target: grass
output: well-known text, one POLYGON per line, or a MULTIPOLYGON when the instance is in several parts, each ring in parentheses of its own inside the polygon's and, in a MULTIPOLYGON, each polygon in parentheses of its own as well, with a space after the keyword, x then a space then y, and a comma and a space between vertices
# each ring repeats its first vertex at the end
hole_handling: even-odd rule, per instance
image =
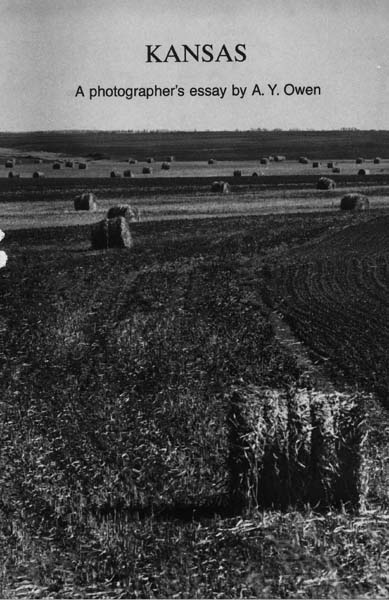
POLYGON ((342 214, 311 214, 141 223, 132 225, 135 243, 131 250, 91 251, 88 226, 30 229, 5 232, 9 266, 0 274, 2 293, 0 299, 0 400, 1 428, 0 445, 1 521, 0 531, 2 595, 9 597, 195 597, 337 597, 378 596, 388 592, 386 527, 388 516, 384 505, 364 514, 342 512, 316 513, 312 510, 235 514, 240 509, 231 494, 229 402, 225 395, 233 386, 247 384, 285 389, 303 376, 294 356, 277 341, 269 317, 265 267, 294 249, 345 226, 342 214))

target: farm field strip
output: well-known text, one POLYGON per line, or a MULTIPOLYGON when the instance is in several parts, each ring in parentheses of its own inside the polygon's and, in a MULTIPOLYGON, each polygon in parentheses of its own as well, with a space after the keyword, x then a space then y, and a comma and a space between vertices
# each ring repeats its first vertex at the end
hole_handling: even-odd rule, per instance
POLYGON ((389 354, 389 304, 388 300, 389 278, 389 236, 387 232, 388 217, 381 217, 366 223, 348 227, 313 246, 308 244, 306 248, 292 252, 285 262, 274 269, 274 292, 281 311, 291 323, 295 332, 313 352, 329 362, 335 375, 343 374, 350 383, 353 379, 367 388, 378 392, 385 403, 389 382, 387 371, 387 361, 389 354))

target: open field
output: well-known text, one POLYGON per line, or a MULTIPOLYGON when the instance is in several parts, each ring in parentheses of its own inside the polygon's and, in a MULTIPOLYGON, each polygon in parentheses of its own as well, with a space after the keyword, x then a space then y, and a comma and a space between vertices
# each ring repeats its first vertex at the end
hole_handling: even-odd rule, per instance
POLYGON ((389 131, 280 131, 210 132, 99 132, 88 131, 80 132, 0 133, 0 147, 13 148, 24 153, 33 153, 50 152, 64 155, 89 157, 97 153, 116 160, 127 160, 130 156, 142 161, 151 155, 160 161, 173 154, 178 161, 205 161, 211 158, 236 161, 257 160, 262 156, 284 154, 290 159, 296 159, 300 156, 307 156, 312 159, 320 159, 327 156, 336 159, 354 159, 359 156, 370 158, 377 156, 388 158, 389 131))
MULTIPOLYGON (((133 225, 134 249, 97 252, 90 249, 88 225, 8 231, 5 246, 10 258, 1 275, 1 481, 2 487, 0 544, 4 550, 1 582, 4 596, 98 597, 101 593, 113 597, 270 597, 371 597, 388 594, 386 489, 375 488, 368 513, 289 511, 244 514, 231 501, 231 441, 228 420, 228 389, 240 382, 284 388, 304 382, 305 375, 292 350, 280 344, 270 320, 271 302, 281 311, 283 271, 290 277, 298 256, 307 257, 310 248, 331 248, 337 238, 351 251, 364 228, 377 236, 370 259, 379 262, 381 285, 385 274, 377 253, 386 230, 374 213, 347 218, 338 211, 297 214, 146 222, 133 225)), ((384 462, 385 448, 381 448, 388 422, 385 410, 377 408, 381 439, 374 451, 384 462)), ((363 392, 375 389, 375 379, 363 378, 363 392)), ((377 321, 369 310, 362 317, 372 328, 377 321)), ((346 373, 342 384, 353 387, 354 373, 346 373)), ((336 281, 339 287, 354 280, 352 274, 336 281)), ((315 304, 309 315, 312 323, 320 316, 315 304)), ((357 268, 355 277, 360 277, 359 261, 345 261, 357 268)), ((337 297, 326 296, 330 311, 337 297)), ((330 354, 323 362, 334 364, 330 354)), ((308 349, 316 338, 307 338, 308 349)))
POLYGON ((388 132, 375 132, 248 132, 241 134, 85 134, 0 134, 0 157, 17 156, 21 179, 7 179, 7 170, 0 165, 0 226, 7 234, 1 245, 8 255, 8 265, 0 273, 0 596, 15 598, 178 597, 240 598, 387 597, 389 593, 388 501, 389 481, 388 347, 389 217, 389 159, 373 166, 368 177, 359 177, 353 155, 383 155, 388 132), (142 211, 142 221, 130 224, 134 242, 132 249, 91 250, 90 228, 117 203, 128 203, 142 211), (268 152, 334 156, 342 167, 339 175, 291 160, 262 167, 264 174, 252 178, 259 138, 268 152), (151 177, 139 174, 142 163, 135 164, 136 178, 106 178, 112 167, 123 169, 131 140, 131 155, 174 154, 178 159, 166 173, 158 165, 151 177), (339 211, 340 198, 352 190, 368 196, 371 208, 363 212, 339 211), (74 211, 74 195, 87 190, 97 193, 97 211, 74 211), (88 169, 51 170, 53 161, 69 155, 88 159, 88 169), (231 194, 211 193, 212 180, 222 178, 231 182, 231 194), (336 190, 318 191, 315 184, 322 174, 336 179, 336 190), (232 160, 209 165, 202 158, 215 150, 232 160), (31 179, 35 168, 48 174, 45 179, 31 179), (26 154, 37 153, 44 162, 36 165, 26 154), (232 178, 233 169, 241 167, 244 177, 232 178), (95 152, 106 153, 110 158, 92 159, 95 152))

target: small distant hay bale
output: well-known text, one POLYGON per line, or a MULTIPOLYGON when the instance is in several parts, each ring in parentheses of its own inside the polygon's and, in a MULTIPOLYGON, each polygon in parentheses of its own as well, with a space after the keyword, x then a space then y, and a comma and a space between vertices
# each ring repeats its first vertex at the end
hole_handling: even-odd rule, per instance
POLYGON ((150 167, 143 167, 142 172, 142 174, 152 174, 152 168, 150 167))
POLYGON ((355 164, 361 164, 363 163, 365 159, 361 157, 358 157, 355 162, 357 163, 355 164))
POLYGON ((55 162, 57 163, 53 163, 52 168, 52 169, 56 170, 60 170, 62 167, 61 163, 55 162))
POLYGON ((75 161, 69 160, 65 162, 65 167, 68 168, 73 168, 74 166, 74 162, 75 161))
POLYGON ((335 167, 336 166, 336 162, 332 161, 331 161, 327 163, 327 168, 330 168, 331 169, 335 167))
POLYGON ((138 161, 137 160, 133 158, 129 158, 128 161, 129 164, 137 164, 138 161))
POLYGON ((241 177, 242 175, 242 171, 237 169, 235 171, 234 169, 233 176, 236 177, 241 177))
POLYGON ((174 162, 175 160, 175 156, 171 155, 166 158, 166 162, 174 162))
POLYGON ((358 172, 358 176, 365 176, 370 174, 370 170, 365 168, 361 169, 359 169, 358 172))
POLYGON ((161 166, 161 169, 164 170, 170 170, 171 166, 169 163, 165 162, 163 162, 161 166))
POLYGON ((334 167, 332 170, 333 173, 340 173, 341 171, 340 167, 334 167))
POLYGON ((260 164, 265 165, 267 165, 269 163, 269 159, 265 157, 262 157, 260 160, 260 164))
POLYGON ((148 157, 146 160, 147 163, 153 163, 155 159, 153 158, 155 157, 148 157))
POLYGON ((321 165, 321 163, 317 161, 315 161, 312 163, 312 167, 315 168, 319 168, 321 165))
POLYGON ((86 162, 79 162, 78 167, 79 170, 86 170, 88 165, 87 164, 86 162))
POLYGON ((376 164, 380 164, 381 162, 381 158, 379 157, 375 157, 373 163, 376 164))
POLYGON ((44 161, 40 158, 35 158, 34 160, 34 164, 42 164, 43 162, 44 161))
POLYGON ((9 159, 5 161, 5 168, 13 168, 15 166, 16 162, 16 160, 14 159, 9 159))
POLYGON ((208 164, 210 165, 215 164, 216 160, 215 162, 215 159, 211 158, 209 159, 208 160, 208 164))
POLYGON ((110 219, 118 217, 123 217, 129 222, 139 222, 140 218, 139 210, 128 205, 117 205, 109 208, 107 215, 107 218, 110 219))
POLYGON ((74 202, 74 209, 77 211, 95 211, 97 207, 97 202, 96 195, 91 192, 85 192, 75 197, 74 202))
POLYGON ((273 155, 269 155, 268 160, 271 162, 275 160, 275 157, 273 155))
POLYGON ((340 204, 340 210, 346 210, 361 211, 368 210, 370 205, 369 203, 369 199, 365 196, 361 194, 357 193, 350 193, 342 197, 340 204))
POLYGON ((258 177, 258 174, 255 170, 252 174, 252 177, 258 177))
POLYGON ((5 267, 7 263, 8 257, 5 251, 0 251, 0 268, 4 268, 5 267))
POLYGON ((44 176, 45 176, 43 172, 39 171, 34 171, 32 175, 32 178, 36 179, 40 178, 44 178, 44 176))
POLYGON ((281 162, 286 160, 286 156, 282 155, 275 155, 274 157, 274 161, 277 162, 281 162))
POLYGON ((19 179, 20 177, 20 173, 16 173, 12 171, 11 170, 8 174, 8 178, 13 179, 19 179))
POLYGON ((324 190, 335 189, 336 185, 335 181, 329 178, 325 177, 322 177, 318 180, 317 185, 317 189, 324 190))
POLYGON ((228 182, 220 181, 215 181, 212 183, 211 190, 213 192, 215 192, 227 194, 231 192, 231 187, 229 183, 228 182))
POLYGON ((127 178, 132 178, 133 176, 133 174, 131 170, 130 169, 126 169, 125 171, 124 169, 123 176, 127 178))
POLYGON ((121 178, 122 176, 122 174, 118 171, 112 170, 110 173, 110 177, 113 178, 121 178))
POLYGON ((302 157, 299 157, 299 163, 304 164, 309 164, 309 162, 310 162, 308 158, 304 156, 300 156, 302 157))
POLYGON ((93 225, 91 231, 91 241, 93 249, 124 248, 130 248, 132 245, 132 237, 127 220, 123 216, 112 218, 107 218, 93 225))
POLYGON ((309 504, 323 507, 338 506, 344 503, 356 507, 362 503, 367 493, 366 430, 366 411, 361 397, 335 392, 330 393, 301 389, 287 391, 255 386, 234 387, 230 395, 230 410, 229 419, 231 446, 231 494, 239 507, 282 507, 309 504))

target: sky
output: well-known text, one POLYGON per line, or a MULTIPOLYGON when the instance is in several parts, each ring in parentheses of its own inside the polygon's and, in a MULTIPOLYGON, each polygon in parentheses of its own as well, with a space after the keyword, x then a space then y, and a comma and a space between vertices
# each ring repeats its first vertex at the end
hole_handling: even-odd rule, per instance
POLYGON ((22 131, 78 129, 169 130, 304 129, 335 129, 349 127, 364 129, 389 129, 389 0, 228 0, 0 0, 0 131, 22 131), (173 44, 179 52, 182 44, 212 44, 216 55, 224 43, 232 55, 236 44, 245 44, 247 57, 244 62, 176 63, 146 63, 146 44, 161 44, 161 55, 173 44), (184 88, 184 96, 141 98, 89 98, 89 88, 140 88, 156 86, 172 88, 177 85, 184 88), (285 84, 320 88, 320 95, 285 95, 285 84), (192 87, 226 88, 225 96, 193 97, 189 92, 192 87), (233 97, 230 90, 233 84, 247 89, 244 98, 233 97), (256 83, 264 96, 251 95, 256 83), (273 97, 268 84, 278 84, 273 97), (80 84, 85 95, 75 95, 80 84))

